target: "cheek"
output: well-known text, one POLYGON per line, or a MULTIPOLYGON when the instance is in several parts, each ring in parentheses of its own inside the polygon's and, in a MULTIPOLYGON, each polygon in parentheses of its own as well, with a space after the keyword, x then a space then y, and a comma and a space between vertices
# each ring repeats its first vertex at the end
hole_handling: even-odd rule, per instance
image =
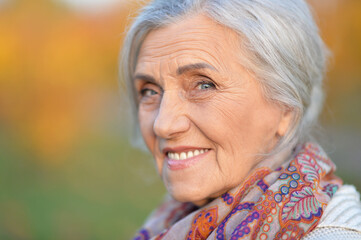
POLYGON ((229 94, 223 93, 216 97, 199 105, 194 105, 192 112, 194 113, 194 121, 205 135, 228 154, 235 156, 248 158, 268 149, 263 148, 269 143, 271 137, 274 133, 274 128, 277 124, 277 118, 273 119, 273 108, 259 100, 252 97, 249 93, 237 91, 237 93, 233 92, 229 94))
MULTIPOLYGON (((247 106, 249 103, 243 97, 235 95, 229 96, 221 95, 201 104, 193 106, 192 110, 193 114, 193 119, 202 132, 215 142, 220 143, 219 141, 226 142, 229 139, 237 137, 235 133, 239 133, 238 136, 248 129, 251 122, 252 117, 247 106)), ((237 138, 239 142, 242 139, 237 138)))
POLYGON ((154 151, 154 146, 155 136, 153 131, 153 127, 154 123, 155 115, 153 111, 146 111, 140 107, 140 109, 138 111, 139 126, 144 140, 149 150, 153 153, 154 151))
POLYGON ((138 113, 139 125, 144 141, 147 147, 153 156, 156 164, 157 169, 159 174, 162 175, 163 163, 162 159, 160 158, 159 157, 159 151, 157 151, 157 139, 154 133, 153 129, 154 123, 156 116, 157 113, 154 111, 145 111, 140 108, 138 113))

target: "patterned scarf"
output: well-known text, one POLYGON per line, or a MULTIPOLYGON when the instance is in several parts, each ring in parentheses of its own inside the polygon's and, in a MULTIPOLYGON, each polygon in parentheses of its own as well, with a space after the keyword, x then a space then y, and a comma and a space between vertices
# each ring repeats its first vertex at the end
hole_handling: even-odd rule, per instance
POLYGON ((318 145, 307 143, 300 148, 292 158, 280 167, 273 169, 275 160, 263 161, 263 165, 257 168, 238 186, 199 209, 191 203, 181 203, 174 200, 169 197, 149 218, 143 228, 139 231, 134 240, 157 239, 182 239, 186 240, 195 239, 262 239, 299 239, 314 229, 318 224, 325 208, 335 192, 342 185, 342 181, 333 174, 335 166, 318 145))

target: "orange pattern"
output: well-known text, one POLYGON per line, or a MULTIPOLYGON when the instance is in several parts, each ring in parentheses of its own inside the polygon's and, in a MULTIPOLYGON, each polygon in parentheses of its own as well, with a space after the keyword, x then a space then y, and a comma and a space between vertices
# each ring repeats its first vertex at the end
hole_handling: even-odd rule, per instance
POLYGON ((218 213, 218 208, 216 205, 215 207, 208 209, 203 210, 196 215, 195 216, 192 223, 191 229, 189 232, 188 237, 187 239, 191 240, 195 239, 196 240, 206 239, 210 232, 211 232, 217 227, 218 213))
MULTIPOLYGON (((175 222, 166 232, 162 230, 160 235, 162 239, 174 239, 175 233, 179 239, 193 240, 215 239, 220 240, 229 239, 233 240, 240 239, 300 239, 315 228, 319 222, 325 208, 335 192, 343 182, 333 175, 335 166, 318 145, 308 143, 296 149, 300 149, 292 160, 285 162, 282 166, 272 170, 272 162, 278 159, 271 159, 264 161, 265 166, 254 170, 238 187, 232 189, 204 207, 174 221, 175 222)), ((142 229, 143 235, 138 235, 133 239, 138 240, 152 239, 152 237, 147 230, 142 229), (149 238, 143 237, 148 234, 149 238)), ((152 232, 155 228, 149 225, 148 229, 152 232)), ((164 214, 173 215, 173 211, 169 211, 164 214)))

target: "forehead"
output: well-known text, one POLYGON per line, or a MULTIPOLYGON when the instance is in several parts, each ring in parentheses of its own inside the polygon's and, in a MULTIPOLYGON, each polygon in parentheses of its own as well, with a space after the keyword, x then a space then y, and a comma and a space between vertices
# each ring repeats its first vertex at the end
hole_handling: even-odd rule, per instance
POLYGON ((239 37, 235 32, 217 23, 205 15, 199 14, 200 15, 189 16, 177 23, 173 23, 165 27, 153 31, 149 33, 142 45, 138 59, 136 69, 142 71, 156 66, 159 67, 165 63, 170 68, 185 64, 196 63, 201 61, 209 64, 217 68, 227 67, 227 61, 234 61, 239 51, 239 37))

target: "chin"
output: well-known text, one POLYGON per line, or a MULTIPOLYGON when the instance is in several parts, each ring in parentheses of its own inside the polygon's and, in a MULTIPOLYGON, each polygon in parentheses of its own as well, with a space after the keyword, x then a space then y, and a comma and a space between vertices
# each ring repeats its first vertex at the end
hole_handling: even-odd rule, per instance
POLYGON ((168 191, 175 200, 182 202, 191 202, 198 206, 201 206, 208 202, 209 197, 203 190, 202 192, 203 189, 195 187, 189 187, 181 186, 178 188, 176 187, 168 188, 168 191))

